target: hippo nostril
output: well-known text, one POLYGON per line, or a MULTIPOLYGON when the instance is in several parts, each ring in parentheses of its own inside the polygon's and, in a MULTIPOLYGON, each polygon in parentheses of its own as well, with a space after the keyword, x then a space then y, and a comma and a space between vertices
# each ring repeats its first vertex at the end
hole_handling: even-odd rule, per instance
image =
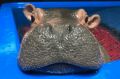
POLYGON ((68 28, 69 34, 72 30, 72 26, 70 25, 68 25, 68 28))
POLYGON ((52 26, 49 25, 49 28, 50 32, 53 32, 53 30, 52 26))

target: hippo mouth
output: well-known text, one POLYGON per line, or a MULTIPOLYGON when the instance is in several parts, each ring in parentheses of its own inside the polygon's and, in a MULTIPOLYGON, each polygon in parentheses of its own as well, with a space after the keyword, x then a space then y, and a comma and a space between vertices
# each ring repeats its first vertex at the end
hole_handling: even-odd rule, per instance
POLYGON ((89 73, 94 73, 100 69, 95 68, 91 68, 78 66, 73 64, 63 63, 53 63, 55 64, 50 64, 43 67, 41 67, 29 68, 31 69, 24 72, 35 74, 35 73, 39 73, 40 75, 40 73, 45 74, 67 74, 70 73, 68 74, 81 73, 86 73, 84 74, 89 73))
POLYGON ((73 64, 61 63, 54 63, 56 64, 52 64, 41 68, 39 69, 43 72, 51 73, 52 72, 54 74, 64 74, 70 72, 68 73, 80 72, 81 70, 82 69, 78 66, 72 65, 73 64))

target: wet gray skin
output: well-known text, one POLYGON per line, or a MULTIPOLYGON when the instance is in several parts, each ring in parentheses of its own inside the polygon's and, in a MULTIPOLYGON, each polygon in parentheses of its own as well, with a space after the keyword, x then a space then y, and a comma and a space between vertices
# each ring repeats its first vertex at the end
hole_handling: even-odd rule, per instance
MULTIPOLYGON (((94 36, 89 30, 88 28, 83 26, 79 24, 75 16, 75 14, 76 10, 62 9, 47 9, 49 10, 45 10, 45 14, 41 24, 34 24, 34 23, 31 25, 32 27, 25 35, 23 39, 21 44, 20 53, 18 59, 19 65, 22 70, 26 72, 32 71, 33 72, 39 72, 55 74, 60 74, 73 73, 91 70, 98 70, 105 61, 104 58, 103 49, 98 42, 94 36)), ((33 18, 33 22, 34 20, 36 18, 33 18)))

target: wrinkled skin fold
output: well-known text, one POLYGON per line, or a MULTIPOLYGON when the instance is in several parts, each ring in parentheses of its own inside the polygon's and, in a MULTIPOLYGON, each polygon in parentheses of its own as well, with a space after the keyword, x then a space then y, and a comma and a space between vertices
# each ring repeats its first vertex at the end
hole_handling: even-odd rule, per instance
POLYGON ((43 72, 46 73, 59 74, 74 73, 84 71, 92 70, 96 70, 100 69, 100 68, 105 61, 104 56, 105 58, 104 49, 99 43, 94 36, 89 30, 89 28, 91 28, 96 27, 99 23, 99 19, 98 15, 92 16, 88 18, 88 17, 84 10, 82 9, 76 11, 72 10, 64 9, 51 9, 45 10, 37 8, 30 4, 31 5, 27 5, 24 11, 25 15, 29 20, 33 22, 31 25, 31 29, 26 33, 22 41, 20 51, 18 58, 18 62, 20 67, 23 71, 43 72))

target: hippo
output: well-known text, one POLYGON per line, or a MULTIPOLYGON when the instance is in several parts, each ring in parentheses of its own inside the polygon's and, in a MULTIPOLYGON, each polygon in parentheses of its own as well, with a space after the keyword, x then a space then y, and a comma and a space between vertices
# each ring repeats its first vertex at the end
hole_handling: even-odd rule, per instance
POLYGON ((100 69, 105 62, 109 61, 109 57, 107 55, 105 50, 95 37, 90 30, 90 29, 95 28, 99 25, 101 20, 99 15, 98 14, 94 14, 90 16, 88 16, 87 12, 83 9, 76 9, 78 10, 68 9, 59 8, 45 9, 37 8, 33 5, 31 4, 27 4, 24 9, 23 12, 26 17, 31 23, 31 27, 29 31, 25 34, 22 40, 18 57, 18 63, 21 70, 25 72, 35 72, 53 74, 64 74, 75 73, 91 71, 96 71, 100 69))

